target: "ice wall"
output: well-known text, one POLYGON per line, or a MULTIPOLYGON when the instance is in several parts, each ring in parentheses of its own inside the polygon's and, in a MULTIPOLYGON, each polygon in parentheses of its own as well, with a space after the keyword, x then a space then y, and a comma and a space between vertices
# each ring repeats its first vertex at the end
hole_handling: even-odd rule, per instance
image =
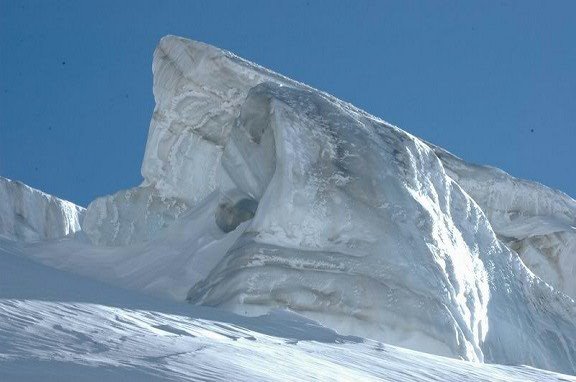
MULTIPOLYGON (((365 336, 414 349, 470 360, 530 365, 568 372, 576 371, 575 302, 535 277, 503 242, 513 247, 509 224, 498 225, 500 215, 492 211, 474 191, 441 154, 417 138, 340 100, 243 60, 232 54, 195 41, 169 36, 162 39, 154 55, 154 94, 156 103, 142 167, 143 185, 96 201, 89 206, 83 228, 94 244, 145 253, 146 258, 166 255, 182 275, 190 275, 189 302, 220 307, 253 316, 277 307, 287 307, 344 333, 365 336)), ((132 283, 168 289, 176 282, 170 274, 153 284, 139 280, 160 272, 130 257, 132 283)), ((553 208, 549 212, 567 225, 560 210, 553 208)))
POLYGON ((0 177, 0 236, 12 240, 29 242, 60 238, 80 230, 80 222, 85 209, 70 202, 54 197, 15 181, 0 177))
POLYGON ((83 224, 83 230, 90 238, 94 244, 106 246, 119 246, 152 240, 157 232, 170 225, 179 217, 189 209, 188 203, 180 199, 161 197, 155 188, 148 186, 140 186, 132 189, 120 191, 113 195, 96 199, 89 206, 83 224))
POLYGON ((435 150, 451 177, 458 182, 481 207, 501 241, 519 254, 525 264, 537 275, 554 287, 576 299, 576 201, 560 191, 554 190, 538 183, 516 178, 497 168, 470 164, 435 146, 435 150))
MULTIPOLYGON (((260 314, 273 307, 287 307, 306 314, 340 331, 370 337, 420 350, 482 361, 480 346, 485 334, 488 293, 487 275, 479 259, 475 233, 462 235, 460 217, 453 219, 451 205, 458 205, 466 199, 460 189, 444 175, 440 162, 429 148, 405 132, 359 114, 350 108, 343 109, 316 92, 266 82, 250 90, 222 156, 221 165, 227 181, 222 183, 223 194, 241 195, 259 204, 254 217, 235 246, 205 280, 190 291, 189 298, 192 302, 225 307, 241 313, 260 314)), ((488 236, 482 246, 495 245, 494 239, 488 236)), ((480 219, 479 211, 470 210, 471 219, 480 219)))

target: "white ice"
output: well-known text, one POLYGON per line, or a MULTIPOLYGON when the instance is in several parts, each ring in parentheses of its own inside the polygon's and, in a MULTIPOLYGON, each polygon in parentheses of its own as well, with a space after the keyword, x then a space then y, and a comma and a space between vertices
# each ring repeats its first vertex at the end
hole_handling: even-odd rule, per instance
POLYGON ((84 213, 85 209, 72 203, 47 194, 27 186, 20 182, 0 177, 0 237, 29 242, 60 238, 80 230, 80 222, 84 213))
POLYGON ((533 366, 572 374, 576 373, 576 303, 569 296, 573 289, 575 201, 563 194, 529 182, 517 180, 498 170, 467 164, 456 157, 342 101, 208 45, 168 35, 161 40, 153 59, 155 106, 142 168, 143 185, 92 201, 85 214, 81 231, 61 239, 32 243, 13 241, 9 246, 14 251, 55 267, 158 296, 252 316, 265 315, 278 309, 288 309, 344 335, 351 335, 415 350, 471 361, 533 366))

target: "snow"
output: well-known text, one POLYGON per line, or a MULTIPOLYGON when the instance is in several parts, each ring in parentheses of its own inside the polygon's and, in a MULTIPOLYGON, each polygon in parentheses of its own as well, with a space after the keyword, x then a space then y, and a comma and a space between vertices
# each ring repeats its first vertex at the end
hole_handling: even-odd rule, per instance
MULTIPOLYGON (((64 291, 57 300, 6 295, 6 334, 20 358, 9 355, 14 376, 29 362, 69 362, 71 374, 97 364, 119 377, 149 374, 164 378, 226 379, 229 372, 241 379, 329 379, 338 374, 347 379, 480 379, 547 378, 548 374, 533 369, 486 365, 481 362, 538 367, 571 374, 576 374, 576 303, 569 296, 573 283, 575 202, 565 195, 533 183, 515 179, 499 170, 471 165, 345 102, 272 72, 212 46, 168 35, 160 41, 153 60, 155 107, 142 166, 143 184, 90 203, 79 229, 31 243, 14 234, 0 244, 9 261, 24 261, 18 255, 132 291, 94 287, 102 292, 94 301, 85 280, 78 277, 78 299, 66 300, 64 291), (132 301, 144 301, 137 291, 166 300, 136 307, 132 301), (305 341, 320 332, 332 336, 327 345, 305 341), (22 328, 14 324, 20 316, 41 317, 22 328), (301 334, 295 348, 286 324, 301 334), (55 345, 32 347, 35 336, 55 345), (231 328, 222 335, 222 320, 237 325, 231 328), (110 303, 111 294, 131 296, 110 303), (145 374, 129 374, 132 367, 145 374), (196 315, 207 312, 207 322, 196 315)), ((3 216, 17 216, 16 207, 9 205, 3 216)))
POLYGON ((440 148, 435 147, 436 152, 451 176, 480 205, 500 239, 519 254, 525 264, 536 274, 550 284, 573 298, 576 298, 576 201, 565 194, 537 183, 516 178, 496 168, 469 164, 440 148))
POLYGON ((0 241, 0 380, 8 382, 53 381, 71 380, 80 381, 254 381, 350 380, 381 381, 572 381, 576 378, 523 366, 515 367, 472 363, 415 352, 360 338, 344 336, 288 311, 275 311, 263 317, 248 318, 213 309, 155 299, 133 292, 116 288, 35 263, 19 255, 13 243, 0 241))
POLYGON ((84 208, 77 206, 70 202, 49 195, 29 187, 20 182, 0 177, 0 237, 31 242, 47 239, 55 239, 71 234, 80 230, 80 222, 84 213, 84 208))

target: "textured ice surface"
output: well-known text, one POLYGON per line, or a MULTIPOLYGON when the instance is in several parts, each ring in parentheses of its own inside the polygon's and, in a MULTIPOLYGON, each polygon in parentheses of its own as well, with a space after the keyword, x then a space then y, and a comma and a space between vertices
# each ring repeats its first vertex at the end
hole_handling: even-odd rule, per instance
POLYGON ((515 178, 496 168, 469 164, 436 146, 435 150, 451 177, 480 205, 500 239, 520 255, 523 261, 532 271, 554 287, 564 292, 573 298, 576 298, 576 201, 561 192, 537 183, 515 178))
POLYGON ((160 197, 154 188, 143 186, 124 191, 120 191, 114 195, 97 199, 90 204, 83 222, 84 231, 95 244, 114 246, 150 240, 156 232, 169 225, 189 208, 186 202, 179 199, 160 197))
MULTIPOLYGON (((576 302, 534 276, 513 249, 536 265, 545 245, 533 242, 543 235, 548 241, 561 225, 566 233, 574 224, 573 201, 563 194, 547 191, 546 202, 534 187, 521 187, 511 201, 505 191, 476 192, 488 178, 502 174, 478 171, 466 177, 466 165, 415 137, 344 102, 241 59, 232 54, 204 44, 170 36, 162 39, 154 55, 154 93, 156 104, 142 167, 143 185, 91 202, 82 226, 83 233, 64 240, 18 246, 18 250, 45 263, 135 289, 254 316, 285 307, 341 333, 365 337, 391 344, 466 360, 535 366, 570 373, 576 373, 576 302), (537 251, 520 250, 531 245, 537 251)), ((559 253, 571 262, 569 241, 559 253)), ((561 238, 549 245, 555 248, 565 245, 561 238)), ((567 290, 569 282, 551 283, 567 290)))
POLYGON ((80 222, 85 209, 27 186, 20 182, 0 177, 0 236, 13 240, 26 241, 30 242, 39 240, 60 238, 80 230, 80 222))
MULTIPOLYGON (((443 175, 440 163, 431 150, 407 134, 361 115, 340 108, 316 93, 265 82, 251 90, 222 157, 223 172, 228 183, 221 186, 225 193, 243 194, 259 202, 256 215, 235 245, 204 282, 190 290, 189 299, 196 303, 227 307, 233 310, 255 314, 264 312, 272 306, 287 306, 342 331, 371 337, 421 350, 478 360, 483 358, 479 345, 484 336, 488 287, 487 277, 470 236, 454 235, 459 230, 449 211, 452 198, 464 198, 460 190, 443 175), (419 162, 430 170, 426 173, 416 170, 419 162), (442 268, 449 269, 449 275, 437 273, 442 268), (425 305, 428 315, 418 314, 425 305), (436 219, 444 219, 444 225, 435 224, 436 219), (455 252, 459 253, 459 260, 449 256, 455 252), (451 197, 443 198, 447 190, 451 197)), ((493 244, 488 236, 486 248, 493 244)))

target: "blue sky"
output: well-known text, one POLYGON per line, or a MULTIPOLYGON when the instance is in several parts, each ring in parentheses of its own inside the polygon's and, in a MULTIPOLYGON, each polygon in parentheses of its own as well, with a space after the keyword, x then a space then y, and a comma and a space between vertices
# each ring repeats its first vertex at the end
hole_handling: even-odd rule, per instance
POLYGON ((576 2, 566 1, 283 1, 0 1, 0 175, 22 181, 34 187, 86 206, 94 198, 140 183, 140 167, 153 105, 151 67, 153 49, 162 35, 175 34, 210 43, 344 99, 408 131, 445 148, 471 162, 494 165, 518 177, 533 179, 576 197, 576 2))

